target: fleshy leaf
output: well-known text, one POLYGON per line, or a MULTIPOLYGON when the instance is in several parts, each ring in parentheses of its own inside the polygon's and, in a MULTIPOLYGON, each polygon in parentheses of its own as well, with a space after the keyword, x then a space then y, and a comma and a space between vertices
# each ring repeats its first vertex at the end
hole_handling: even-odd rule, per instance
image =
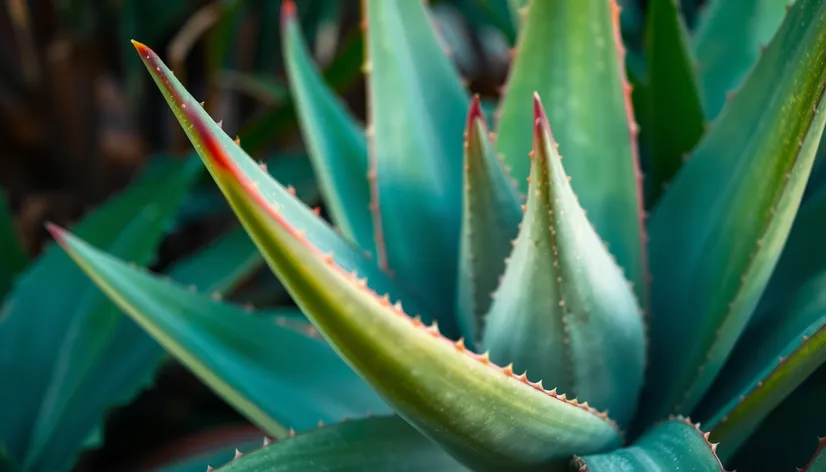
POLYGON ((457 314, 461 333, 473 349, 481 338, 482 318, 488 311, 491 303, 491 295, 498 285, 505 268, 505 259, 511 251, 512 241, 516 235, 522 216, 520 199, 512 183, 500 163, 489 139, 487 130, 477 97, 474 97, 468 120, 465 149, 465 170, 462 233, 460 248, 457 314))
POLYGON ((440 45, 430 23, 424 2, 404 0, 364 0, 363 11, 366 16, 367 56, 366 64, 370 123, 368 129, 373 184, 374 226, 380 266, 386 266, 421 302, 442 310, 436 317, 449 335, 456 331, 452 313, 455 303, 461 216, 463 135, 469 98, 456 71, 440 45))
POLYGON ((635 286, 636 293, 643 307, 648 304, 641 187, 642 179, 637 163, 636 130, 625 73, 623 48, 619 35, 619 11, 614 0, 534 1, 529 2, 496 131, 496 146, 524 193, 527 188, 526 180, 530 171, 530 161, 525 158, 531 148, 532 111, 528 105, 535 90, 544 98, 562 155, 571 157, 566 167, 576 193, 592 224, 635 286))
MULTIPOLYGON (((232 140, 185 89, 153 51, 140 43, 135 42, 135 46, 149 71, 203 161, 223 192, 226 192, 222 169, 230 162, 235 163, 245 179, 257 186, 259 194, 271 204, 277 206, 282 214, 290 223, 306 231, 308 240, 321 250, 331 252, 337 264, 349 271, 355 271, 369 279, 373 289, 390 295, 393 300, 400 300, 407 306, 415 306, 414 302, 399 285, 396 281, 385 273, 358 248, 341 237, 329 225, 250 159, 248 155, 232 140)), ((430 312, 420 311, 423 317, 429 318, 430 312)))
POLYGON ((567 394, 589 402, 599 409, 604 409, 622 425, 631 420, 642 385, 645 356, 644 331, 641 310, 627 281, 594 230, 571 189, 540 101, 536 95, 534 105, 536 116, 532 169, 525 216, 500 287, 497 291, 485 326, 483 346, 490 350, 493 361, 503 363, 512 362, 517 372, 525 371, 532 380, 541 380, 567 394))
MULTIPOLYGON (((471 466, 515 468, 534 467, 562 459, 577 451, 599 451, 618 445, 621 439, 616 425, 596 410, 513 375, 512 369, 493 366, 486 355, 476 355, 467 350, 462 342, 454 343, 440 336, 436 326, 426 329, 418 319, 406 316, 401 307, 367 288, 367 282, 343 271, 330 256, 325 256, 280 214, 279 208, 269 203, 235 161, 225 157, 218 162, 225 193, 234 210, 278 277, 301 309, 342 357, 366 380, 407 420, 426 435, 440 443, 457 458, 471 466)), ((195 119, 196 132, 209 138, 204 142, 211 155, 222 156, 211 151, 219 145, 201 130, 206 124, 195 119)))
POLYGON ((368 156, 366 138, 363 131, 349 114, 340 100, 328 87, 312 60, 295 15, 295 4, 288 0, 282 4, 283 53, 291 91, 301 125, 301 130, 307 144, 314 172, 318 179, 333 222, 340 228, 342 234, 375 257, 375 244, 372 217, 370 211, 370 188, 367 177, 368 167, 368 156))
POLYGON ((730 466, 739 471, 768 471, 793 470, 806 464, 818 444, 817 437, 826 435, 826 404, 823 400, 826 396, 826 365, 822 367, 788 397, 755 429, 730 462, 730 466))
POLYGON ((702 423, 712 431, 712 438, 723 444, 720 453, 725 461, 730 456, 778 404, 826 361, 826 274, 822 274, 802 287, 787 306, 780 308, 781 314, 747 329, 721 373, 717 382, 701 404, 698 415, 709 419, 702 423))
MULTIPOLYGON (((20 240, 14 225, 13 216, 4 196, 0 192, 0 252, 3 258, 0 264, 0 301, 11 288, 16 278, 25 268, 28 263, 28 257, 24 251, 20 240)), ((2 317, 2 312, 0 312, 0 317, 2 317)))
POLYGON ((694 50, 698 63, 698 73, 706 115, 711 119, 715 118, 727 102, 728 94, 738 88, 759 58, 762 46, 769 42, 780 26, 784 13, 784 8, 795 0, 710 0, 701 11, 692 41, 694 50))
POLYGON ((652 0, 648 5, 645 42, 648 68, 645 91, 648 95, 646 102, 648 116, 646 122, 651 128, 642 127, 641 139, 648 144, 650 167, 647 177, 650 199, 655 202, 682 165, 684 158, 694 147, 704 131, 705 120, 694 73, 694 58, 688 42, 688 36, 682 17, 675 0, 652 0))
MULTIPOLYGON (((52 245, 23 274, 8 299, 7 311, 0 322, 0 378, 16 380, 0 389, 0 440, 23 469, 58 470, 70 468, 84 441, 102 419, 106 410, 135 394, 145 383, 145 378, 133 372, 112 391, 97 385, 109 376, 119 377, 120 370, 134 366, 111 365, 108 353, 120 347, 117 339, 125 321, 117 309, 77 268, 59 247, 52 245), (101 391, 87 396, 91 386, 101 391)), ((152 260, 169 222, 202 168, 197 160, 166 161, 165 172, 149 173, 142 176, 129 187, 83 218, 74 228, 78 233, 135 264, 144 265, 152 260)))
POLYGON ((173 355, 214 390, 249 419, 276 437, 284 437, 289 426, 301 430, 311 428, 320 420, 329 422, 359 415, 367 411, 382 412, 389 411, 383 401, 318 337, 309 336, 306 330, 295 330, 295 323, 279 323, 253 315, 233 306, 219 303, 174 284, 136 270, 59 229, 51 228, 55 237, 77 263, 119 306, 173 355))
POLYGON ((633 445, 613 452, 582 457, 575 460, 579 472, 661 472, 675 470, 697 472, 726 472, 715 451, 718 444, 708 443, 708 433, 704 433, 695 425, 684 419, 672 419, 655 427, 637 440, 633 445))
POLYGON ((285 472, 309 470, 322 470, 328 472, 342 472, 359 470, 380 472, 399 471, 413 472, 446 471, 462 471, 467 470, 437 446, 396 415, 343 422, 299 434, 294 437, 276 442, 263 448, 236 458, 228 464, 217 468, 215 472, 256 472, 265 470, 271 472, 285 472))
POLYGON ((826 78, 826 3, 813 0, 797 0, 786 20, 740 92, 718 118, 653 211, 649 222, 654 316, 651 327, 651 364, 643 400, 648 406, 639 420, 649 422, 665 415, 690 411, 712 383, 752 314, 780 254, 801 199, 826 117, 822 110, 823 85, 826 78))
POLYGON ((818 438, 818 446, 808 462, 804 467, 800 469, 800 472, 826 472, 826 437, 818 438))

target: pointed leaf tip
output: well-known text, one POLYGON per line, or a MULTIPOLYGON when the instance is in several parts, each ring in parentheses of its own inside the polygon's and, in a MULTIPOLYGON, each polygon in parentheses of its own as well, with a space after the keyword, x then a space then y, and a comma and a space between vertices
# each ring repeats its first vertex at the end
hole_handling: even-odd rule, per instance
POLYGON ((50 221, 46 221, 45 226, 47 230, 58 244, 63 245, 65 230, 61 227, 55 224, 50 221))
POLYGON ((283 0, 281 8, 281 18, 282 28, 286 23, 286 22, 296 16, 296 6, 294 0, 283 0))
POLYGON ((153 52, 147 46, 133 39, 132 38, 131 42, 141 56, 146 56, 147 54, 153 52))
POLYGON ((474 94, 469 108, 468 117, 466 128, 467 130, 471 129, 475 121, 480 120, 484 125, 484 117, 481 108, 480 99, 478 94, 474 94))
POLYGON ((534 92, 533 98, 534 112, 534 125, 535 137, 541 139, 543 130, 547 131, 552 143, 555 143, 554 139, 551 133, 548 119, 538 92, 534 92))

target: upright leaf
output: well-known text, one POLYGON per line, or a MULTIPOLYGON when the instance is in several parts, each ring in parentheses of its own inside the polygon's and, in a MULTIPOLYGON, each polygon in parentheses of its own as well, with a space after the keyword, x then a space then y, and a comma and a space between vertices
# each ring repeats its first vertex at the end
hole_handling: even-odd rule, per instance
POLYGON ((652 0, 648 5, 645 41, 648 68, 645 91, 648 95, 646 103, 648 116, 646 122, 651 128, 642 128, 642 140, 647 143, 650 156, 650 165, 648 186, 650 199, 656 201, 682 165, 685 157, 694 147, 704 131, 705 121, 697 85, 694 76, 694 58, 688 42, 688 35, 676 0, 652 0))
POLYGON ((463 133, 469 100, 456 71, 440 45, 430 23, 424 2, 417 0, 365 0, 369 115, 369 129, 376 245, 380 265, 388 267, 411 292, 430 306, 442 309, 436 318, 448 332, 455 333, 455 323, 451 315, 455 300, 461 215, 463 133))
MULTIPOLYGON (((347 270, 353 271, 370 278, 371 288, 391 295, 394 300, 401 300, 408 306, 414 306, 414 302, 404 289, 364 254, 363 250, 345 240, 294 195, 251 160, 247 154, 232 140, 185 89, 153 51, 140 43, 135 42, 135 46, 146 66, 199 155, 223 192, 227 192, 222 169, 234 162, 243 174, 245 179, 255 183, 261 195, 271 204, 277 206, 288 221, 307 232, 307 238, 321 250, 332 252, 337 263, 347 270)), ((421 311, 423 317, 429 317, 430 311, 421 311)))
POLYGON ((369 411, 384 412, 390 411, 364 382, 319 338, 308 335, 307 329, 295 329, 296 323, 279 322, 256 316, 229 305, 217 303, 208 298, 188 291, 184 288, 130 268, 124 263, 103 253, 70 234, 53 227, 51 231, 81 268, 130 316, 172 354, 188 367, 209 386, 254 423, 276 437, 284 437, 290 427, 303 430, 313 427, 319 421, 337 421, 343 418, 361 415, 369 411))
MULTIPOLYGON (((82 443, 102 418, 106 408, 125 399, 120 395, 100 399, 101 403, 83 396, 99 369, 108 362, 107 351, 111 350, 124 320, 117 309, 76 267, 60 248, 51 245, 21 277, 9 300, 8 311, 0 322, 0 379, 16 379, 0 388, 0 440, 24 469, 60 469, 69 468, 82 443)), ((200 171, 198 160, 167 161, 166 171, 147 174, 131 187, 85 217, 75 228, 79 234, 119 256, 141 265, 151 262, 169 220, 200 171)), ((144 378, 132 372, 132 382, 127 384, 133 394, 144 378)))
POLYGON ((631 446, 612 452, 579 458, 575 461, 579 472, 658 472, 675 470, 697 472, 725 472, 722 464, 716 453, 717 444, 708 443, 708 434, 701 431, 698 426, 682 419, 672 419, 657 426, 640 438, 631 446))
POLYGON ((28 257, 24 251, 15 227, 12 214, 2 193, 0 193, 0 253, 3 257, 0 263, 0 301, 11 288, 18 274, 23 271, 28 263, 28 257))
POLYGON ((512 183, 500 163, 489 139, 478 97, 474 97, 468 119, 465 148, 465 168, 462 234, 460 249, 457 316, 461 332, 472 348, 480 341, 482 329, 482 319, 490 307, 491 295, 498 285, 505 268, 505 259, 509 253, 522 216, 520 199, 512 183))
POLYGON ((652 214, 650 221, 653 305, 651 367, 644 401, 648 406, 642 419, 650 421, 668 414, 690 411, 710 386, 749 319, 767 283, 796 214, 826 118, 822 108, 823 85, 826 78, 826 3, 815 0, 798 0, 742 89, 707 133, 652 214))
POLYGON ((216 163, 216 176, 235 212, 297 304, 341 356, 366 380, 409 422, 469 466, 500 467, 516 470, 562 460, 575 451, 598 451, 619 445, 620 437, 615 424, 592 408, 543 389, 540 384, 529 385, 526 378, 514 376, 512 369, 495 367, 486 356, 471 354, 461 342, 455 344, 440 336, 435 325, 426 330, 420 320, 407 317, 399 304, 393 305, 388 297, 380 297, 367 287, 368 282, 343 271, 330 256, 326 256, 282 215, 280 208, 270 203, 251 179, 246 176, 240 164, 217 151, 218 143, 206 130, 207 123, 194 119, 195 110, 187 110, 188 121, 194 124, 193 132, 204 137, 204 147, 210 155, 221 157, 216 163))
POLYGON ((359 470, 381 472, 397 472, 461 471, 467 470, 437 446, 397 416, 386 416, 345 422, 321 428, 280 441, 238 458, 215 470, 219 472, 255 472, 265 470, 272 472, 287 472, 303 470, 322 470, 328 472, 342 472, 359 470))
POLYGON ((768 43, 779 28, 784 15, 784 8, 795 0, 709 0, 700 12, 692 43, 698 62, 698 74, 700 82, 705 113, 709 119, 715 118, 725 105, 728 95, 739 87, 760 56, 762 46, 768 43))
POLYGON ((545 100, 561 153, 570 158, 566 168, 581 204, 599 234, 635 286, 636 294, 643 305, 647 305, 641 185, 642 180, 637 161, 636 130, 624 68, 624 48, 621 42, 618 23, 619 11, 614 0, 573 0, 559 1, 531 0, 528 6, 498 123, 496 145, 523 191, 527 189, 530 161, 525 159, 531 147, 532 111, 528 105, 535 90, 545 100))
POLYGON ((283 3, 282 23, 284 55, 289 78, 290 90, 294 98, 302 132, 308 146, 310 158, 332 218, 345 237, 355 242, 375 257, 375 240, 370 210, 370 189, 367 178, 368 166, 367 144, 363 131, 348 113, 340 99, 329 89, 315 65, 305 43, 295 16, 295 4, 288 0, 283 3))
POLYGON ((488 315, 483 338, 484 348, 491 350, 492 361, 504 364, 512 361, 517 372, 527 371, 528 377, 556 387, 559 391, 589 402, 599 409, 604 409, 622 425, 631 420, 643 381, 645 344, 641 310, 622 272, 605 248, 579 205, 568 181, 538 95, 534 103, 536 116, 532 167, 526 212, 502 281, 488 315))

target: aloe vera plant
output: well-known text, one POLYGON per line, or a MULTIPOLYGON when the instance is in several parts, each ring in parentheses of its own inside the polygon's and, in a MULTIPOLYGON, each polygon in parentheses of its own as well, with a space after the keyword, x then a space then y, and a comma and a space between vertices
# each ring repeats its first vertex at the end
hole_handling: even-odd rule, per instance
MULTIPOLYGON (((826 1, 796 0, 722 111, 701 97, 718 93, 714 86, 737 79, 696 78, 695 57, 704 51, 692 46, 673 0, 654 0, 648 13, 647 76, 639 78, 633 109, 619 29, 619 9, 613 0, 529 1, 520 12, 514 62, 492 134, 478 102, 462 85, 420 1, 363 0, 369 120, 363 130, 322 81, 301 38, 292 1, 283 2, 284 57, 303 132, 333 225, 327 223, 262 170, 192 97, 151 49, 136 41, 136 49, 204 163, 255 244, 324 342, 296 342, 294 355, 311 369, 299 376, 288 361, 273 384, 255 384, 235 369, 269 369, 289 338, 256 318, 130 267, 60 228, 50 228, 57 240, 105 293, 214 389, 278 441, 226 464, 221 470, 446 470, 721 471, 746 449, 755 430, 826 361, 826 309, 821 302, 826 265, 793 271, 809 253, 783 245, 819 228, 816 216, 796 218, 826 118, 822 101, 826 76, 826 1), (378 416, 312 430, 312 412, 325 419, 368 407, 378 416), (300 414, 264 405, 269 389, 289 393, 300 414), (776 266, 798 283, 772 278, 776 266), (652 170, 646 183, 641 168, 652 170)), ((724 25, 700 18, 704 38, 726 38, 724 25)), ((804 467, 809 471, 825 470, 822 440, 804 467)), ((799 420, 826 434, 826 418, 811 415, 799 420)), ((782 451, 754 450, 750 454, 784 455, 782 451)))

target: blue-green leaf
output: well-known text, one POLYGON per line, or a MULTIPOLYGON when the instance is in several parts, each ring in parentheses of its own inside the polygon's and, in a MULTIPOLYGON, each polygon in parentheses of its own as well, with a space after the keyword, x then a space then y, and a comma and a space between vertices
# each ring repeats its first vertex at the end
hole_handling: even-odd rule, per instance
POLYGON ((455 301, 462 204, 462 161, 463 135, 469 99, 452 64, 439 44, 422 1, 396 0, 365 0, 367 60, 370 129, 371 179, 376 179, 373 184, 378 258, 380 266, 389 268, 410 291, 437 314, 438 321, 449 334, 457 332, 452 314, 455 301))
POLYGON ((460 250, 457 314, 461 333, 472 349, 480 341, 483 316, 487 313, 491 303, 491 295, 499 284, 499 280, 505 269, 505 260, 512 248, 512 241, 515 237, 522 217, 521 202, 513 184, 504 170, 490 142, 478 98, 474 97, 469 114, 465 150, 465 168, 462 235, 460 250))
POLYGON ((531 380, 539 380, 563 393, 591 403, 624 426, 633 416, 643 381, 645 345, 642 313, 628 282, 590 224, 569 183, 539 99, 535 97, 536 121, 531 173, 526 212, 501 285, 497 291, 485 326, 483 346, 490 350, 492 360, 501 364, 512 362, 516 372, 526 371, 531 380))
POLYGON ((319 421, 332 422, 370 412, 389 412, 382 400, 318 337, 308 336, 309 329, 297 329, 301 322, 288 315, 292 322, 282 323, 253 315, 233 306, 219 303, 172 283, 130 268, 124 263, 92 247, 70 234, 54 228, 56 237, 74 259, 105 293, 173 355, 239 411, 275 437, 284 437, 290 427, 301 430, 313 427, 319 421))
POLYGON ((815 0, 798 0, 739 94, 714 123, 653 211, 649 222, 652 283, 651 366, 643 402, 648 405, 640 419, 645 423, 672 413, 685 413, 691 410, 710 386, 750 318, 774 268, 796 214, 826 119, 822 104, 826 67, 826 3, 815 0))
POLYGON ((0 192, 0 253, 4 257, 0 263, 0 301, 3 298, 12 286, 19 273, 22 272, 28 263, 28 257, 24 251, 15 227, 12 214, 10 208, 8 208, 5 197, 0 192))
POLYGON ((397 416, 387 416, 345 422, 306 432, 289 439, 280 441, 236 459, 219 468, 215 472, 257 472, 265 470, 269 472, 316 471, 333 472, 363 471, 380 472, 398 472, 463 471, 467 470, 437 446, 397 416))
MULTIPOLYGON (((8 300, 7 311, 0 323, 0 379, 16 379, 0 388, 0 442, 5 444, 13 458, 29 469, 62 469, 70 467, 87 435, 91 434, 107 409, 134 394, 146 381, 146 376, 126 371, 130 366, 111 365, 108 352, 122 347, 118 340, 125 321, 117 309, 77 268, 60 248, 51 245, 22 276, 8 300), (97 385, 103 377, 122 375, 122 382, 114 392, 97 385), (100 390, 89 398, 87 394, 91 386, 100 390)), ((198 160, 167 160, 166 172, 148 173, 131 187, 85 217, 75 228, 78 233, 121 257, 142 265, 151 262, 168 222, 201 170, 198 160)))
POLYGON ((722 464, 716 454, 716 444, 708 443, 707 434, 700 431, 699 426, 682 419, 672 419, 653 428, 630 446, 613 452, 582 457, 575 460, 579 472, 668 472, 672 471, 701 472, 725 472, 722 464))
POLYGON ((376 258, 375 238, 370 207, 370 187, 368 181, 368 157, 365 133, 349 114, 340 100, 329 88, 314 64, 303 38, 294 11, 295 5, 289 0, 282 4, 284 9, 282 21, 284 54, 290 87, 315 174, 319 180, 321 190, 333 221, 340 229, 342 234, 376 258))
POLYGON ((711 119, 715 118, 727 102, 728 94, 736 90, 760 57, 762 46, 769 42, 780 26, 787 6, 795 0, 710 0, 700 12, 692 42, 693 48, 698 61, 698 72, 706 115, 711 119))
POLYGON ((779 314, 749 327, 731 355, 717 382, 703 401, 696 416, 703 419, 703 424, 712 431, 712 439, 722 444, 720 453, 724 460, 731 456, 771 411, 787 396, 826 361, 826 273, 807 282, 785 305, 777 307, 779 314))
POLYGON ((624 50, 619 37, 619 12, 614 0, 575 0, 561 1, 531 0, 517 46, 515 61, 511 70, 496 132, 496 146, 524 193, 531 163, 526 157, 531 148, 532 110, 530 106, 533 93, 538 92, 546 104, 561 154, 568 157, 565 169, 572 178, 572 186, 590 220, 634 285, 641 304, 647 306, 647 288, 643 222, 642 179, 637 163, 636 125, 633 116, 624 66, 624 50))
MULTIPOLYGON (((222 191, 226 193, 224 174, 228 165, 236 165, 244 178, 258 188, 258 194, 270 204, 277 206, 290 223, 305 231, 309 240, 321 250, 332 253, 337 264, 346 270, 353 271, 369 278, 372 288, 383 293, 387 293, 395 300, 401 300, 406 306, 415 307, 414 301, 400 285, 366 256, 362 250, 341 237, 323 220, 256 164, 217 124, 185 89, 153 51, 140 43, 135 42, 135 46, 153 78, 205 164, 222 191)), ((430 318, 429 312, 416 309, 423 317, 430 318)))
POLYGON ((812 456, 804 467, 799 472, 826 472, 826 437, 823 437, 818 439, 818 444, 812 456))

